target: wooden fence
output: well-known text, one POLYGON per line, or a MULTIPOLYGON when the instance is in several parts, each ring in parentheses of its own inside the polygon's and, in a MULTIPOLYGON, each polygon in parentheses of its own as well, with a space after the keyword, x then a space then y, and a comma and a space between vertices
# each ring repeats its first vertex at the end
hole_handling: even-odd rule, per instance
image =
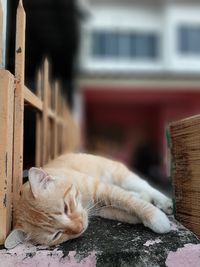
MULTIPOLYGON (((46 58, 37 74, 37 94, 32 93, 24 84, 25 62, 25 33, 26 17, 22 2, 20 0, 17 10, 16 33, 16 44, 15 71, 14 75, 3 69, 0 70, 0 243, 3 243, 11 228, 12 220, 12 212, 15 208, 16 203, 19 197, 20 189, 22 184, 23 170, 23 150, 24 116, 24 110, 27 105, 36 111, 36 154, 35 165, 39 167, 43 165, 60 154, 67 151, 71 151, 77 148, 79 144, 79 135, 78 130, 73 120, 61 91, 61 87, 58 81, 50 83, 49 66, 48 60, 46 58)), ((0 43, 1 41, 1 27, 2 16, 0 16, 0 43)))

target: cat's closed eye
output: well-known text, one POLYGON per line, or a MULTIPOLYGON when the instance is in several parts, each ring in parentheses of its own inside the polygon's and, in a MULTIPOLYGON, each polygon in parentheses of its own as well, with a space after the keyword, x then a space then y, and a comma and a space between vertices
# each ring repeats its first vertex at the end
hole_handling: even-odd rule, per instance
POLYGON ((65 202, 64 204, 64 212, 67 216, 68 212, 68 206, 65 202))
POLYGON ((58 231, 58 233, 57 231, 53 237, 53 240, 55 240, 61 237, 62 233, 62 231, 58 231))

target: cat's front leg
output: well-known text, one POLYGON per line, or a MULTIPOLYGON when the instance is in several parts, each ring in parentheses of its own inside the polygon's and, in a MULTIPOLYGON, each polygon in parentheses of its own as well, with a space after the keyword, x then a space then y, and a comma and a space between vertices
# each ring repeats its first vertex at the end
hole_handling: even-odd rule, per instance
POLYGON ((154 188, 148 183, 137 175, 131 172, 128 173, 128 174, 122 177, 121 176, 120 185, 123 189, 130 191, 133 191, 139 193, 140 197, 141 198, 153 204, 160 209, 161 209, 167 214, 172 214, 173 208, 172 200, 156 189, 154 188))
POLYGON ((172 200, 164 195, 164 194, 153 188, 151 190, 152 199, 152 203, 157 207, 161 209, 167 214, 169 215, 173 213, 173 205, 172 200))
POLYGON ((100 183, 97 189, 95 197, 97 201, 102 201, 106 207, 107 206, 117 208, 125 211, 132 216, 138 218, 143 224, 151 229, 157 233, 166 233, 170 231, 170 224, 168 219, 166 215, 160 210, 151 204, 141 199, 134 197, 131 193, 126 191, 122 189, 117 186, 100 183))
POLYGON ((112 220, 116 220, 122 222, 128 223, 130 224, 134 224, 141 223, 141 220, 136 216, 134 216, 130 214, 126 211, 122 210, 118 208, 112 207, 101 207, 96 215, 100 216, 100 217, 112 220))

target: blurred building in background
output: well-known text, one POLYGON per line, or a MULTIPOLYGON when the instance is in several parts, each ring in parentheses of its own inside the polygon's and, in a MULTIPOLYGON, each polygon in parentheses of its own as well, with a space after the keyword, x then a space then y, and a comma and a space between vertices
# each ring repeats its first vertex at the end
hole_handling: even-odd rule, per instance
POLYGON ((82 41, 80 55, 80 75, 79 82, 80 94, 83 110, 82 121, 87 151, 108 155, 121 160, 154 180, 164 180, 166 176, 166 162, 167 149, 165 133, 169 122, 200 112, 200 1, 187 1, 179 0, 175 1, 155 0, 86 0, 82 2, 86 14, 84 23, 82 23, 82 41))
MULTIPOLYGON (((87 151, 113 157, 123 161, 131 167, 155 180, 165 180, 166 175, 167 155, 165 131, 169 122, 177 119, 196 114, 200 112, 200 4, 198 0, 122 0, 23 0, 27 16, 26 35, 26 85, 34 91, 36 87, 35 76, 44 56, 48 56, 52 63, 51 73, 52 79, 60 79, 70 106, 73 106, 73 95, 76 90, 75 111, 79 116, 84 135, 85 147, 87 151), (74 83, 78 68, 79 72, 78 84, 74 83), (81 45, 79 45, 80 27, 81 25, 81 45)), ((1 0, 3 12, 7 15, 7 22, 5 15, 3 25, 3 38, 2 61, 0 65, 14 73, 15 43, 15 19, 18 0, 1 0)), ((29 125, 30 117, 36 117, 28 111, 25 115, 26 126, 25 131, 25 143, 29 143, 29 149, 33 149, 35 143, 30 144, 29 140, 35 131, 34 124, 29 125)))

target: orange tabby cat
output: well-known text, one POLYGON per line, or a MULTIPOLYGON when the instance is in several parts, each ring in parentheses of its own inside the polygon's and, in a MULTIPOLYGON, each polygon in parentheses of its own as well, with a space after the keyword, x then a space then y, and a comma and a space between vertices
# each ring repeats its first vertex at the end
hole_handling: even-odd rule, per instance
POLYGON ((129 170, 121 163, 101 157, 85 154, 68 154, 59 157, 46 165, 43 169, 33 168, 29 169, 29 182, 23 185, 21 192, 21 196, 17 206, 16 215, 16 223, 15 228, 7 238, 5 244, 7 248, 13 247, 24 240, 31 240, 38 244, 55 245, 80 236, 87 229, 89 216, 96 215, 106 218, 117 220, 134 224, 141 223, 158 233, 167 233, 170 229, 170 224, 168 218, 160 209, 169 215, 172 211, 172 204, 171 200, 155 189, 151 187, 148 183, 129 170))

